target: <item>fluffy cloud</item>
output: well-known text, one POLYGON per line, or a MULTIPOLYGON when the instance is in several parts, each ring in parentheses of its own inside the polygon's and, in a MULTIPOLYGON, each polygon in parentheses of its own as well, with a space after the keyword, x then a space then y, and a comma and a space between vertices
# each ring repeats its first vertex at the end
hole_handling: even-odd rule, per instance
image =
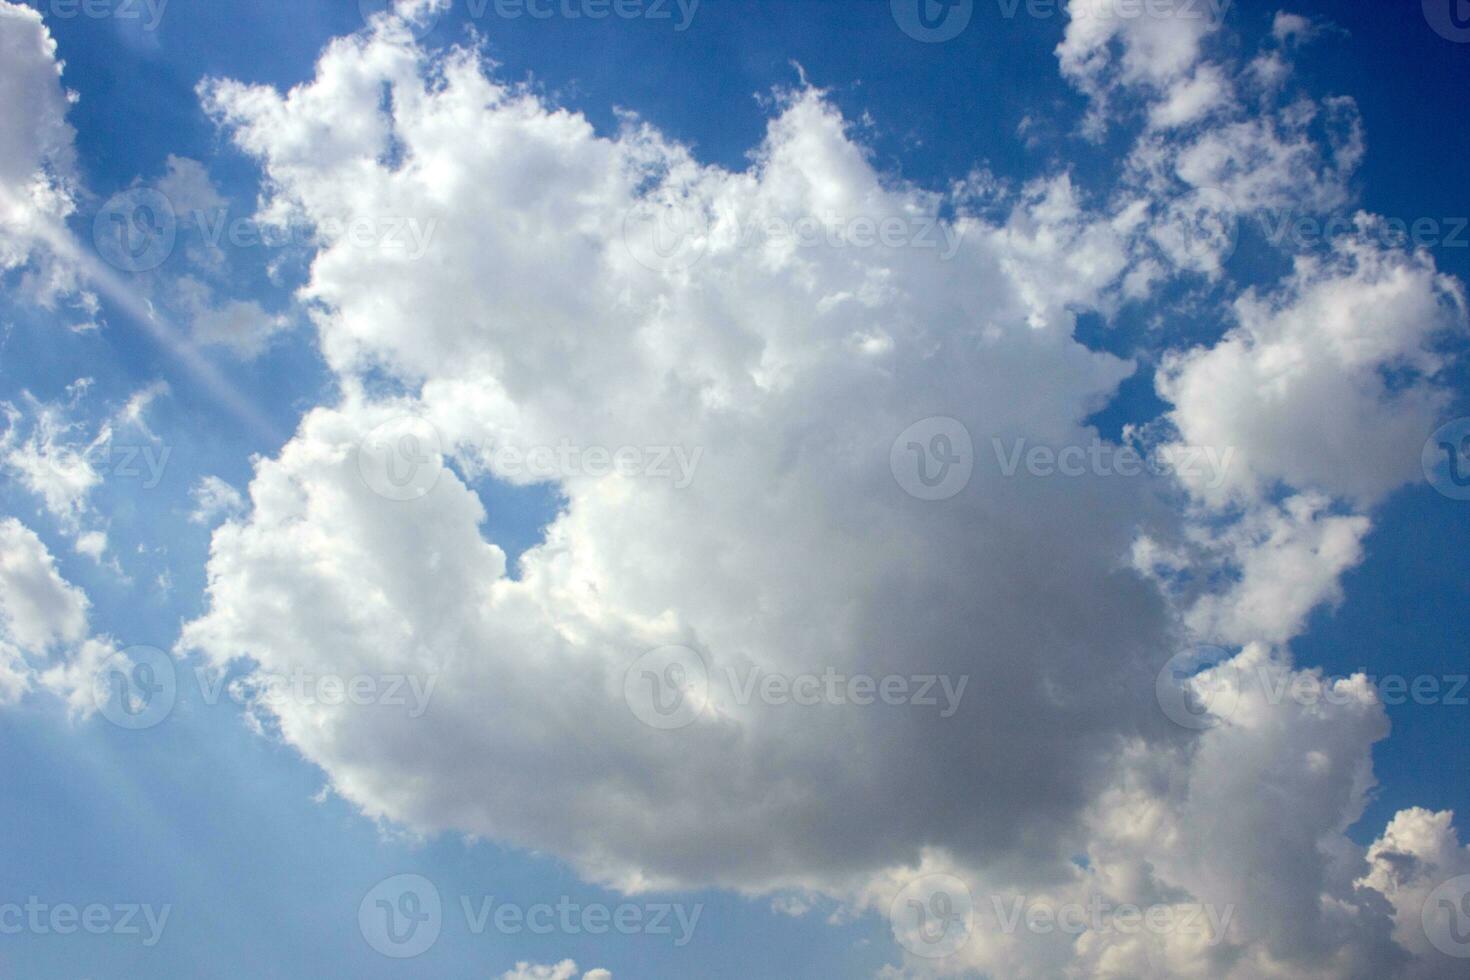
POLYGON ((127 473, 138 477, 145 485, 160 478, 169 453, 147 426, 146 413, 151 402, 169 392, 166 384, 158 381, 135 392, 121 406, 98 422, 84 421, 82 409, 93 381, 82 377, 68 386, 66 401, 48 402, 22 391, 21 405, 0 401, 6 428, 0 435, 0 466, 16 483, 40 499, 45 509, 74 541, 78 550, 99 560, 106 547, 106 536, 91 497, 109 475, 127 473), (147 445, 126 445, 124 440, 140 438, 147 445))
POLYGON ((38 685, 62 698, 73 713, 85 715, 94 712, 93 677, 104 661, 116 651, 108 639, 89 636, 89 602, 82 591, 61 577, 50 552, 34 532, 13 518, 0 519, 0 704, 12 703, 38 685))
POLYGON ((1057 51, 1062 74, 1091 97, 1094 104, 1084 127, 1092 134, 1100 137, 1116 97, 1129 89, 1142 89, 1153 95, 1173 88, 1170 104, 1175 107, 1155 120, 1168 126, 1197 116, 1206 104, 1219 100, 1219 76, 1207 67, 1205 73, 1194 73, 1202 61, 1208 40, 1220 29, 1223 10, 1229 7, 1214 0, 1193 4, 1160 4, 1150 8, 1147 15, 1125 14, 1119 0, 1073 0, 1067 5, 1068 25, 1057 51), (1187 103, 1197 107, 1186 112, 1181 108, 1187 103))
POLYGON ((954 258, 924 247, 808 245, 766 232, 813 218, 841 231, 860 218, 932 225, 939 201, 913 188, 888 189, 818 92, 791 93, 749 174, 708 169, 636 122, 612 139, 598 138, 585 121, 488 80, 470 55, 451 57, 432 91, 422 85, 420 55, 397 38, 339 42, 323 59, 320 81, 283 98, 227 83, 207 89, 208 104, 255 148, 288 204, 310 214, 407 214, 438 222, 432 253, 417 263, 337 244, 319 254, 306 293, 321 306, 322 347, 351 390, 358 372, 381 367, 421 385, 416 399, 384 404, 362 395, 311 413, 283 455, 258 467, 249 521, 226 524, 215 536, 210 610, 183 638, 217 659, 327 663, 352 650, 367 665, 453 672, 429 717, 395 731, 360 716, 280 717, 280 727, 369 811, 442 829, 465 826, 571 855, 587 873, 622 884, 710 882, 760 888, 908 861, 931 834, 969 857, 1046 845, 1074 823, 1119 726, 1161 728, 1151 702, 1151 658, 1169 647, 1163 606, 1114 562, 1140 512, 1137 488, 1097 478, 1067 488, 982 467, 967 492, 939 507, 906 496, 889 471, 896 436, 926 415, 954 415, 979 434, 1084 443, 1092 434, 1077 421, 1105 401, 1130 366, 1074 342, 1069 304, 1092 300, 1121 265, 1106 221, 1086 219, 1064 181, 1038 185, 1003 227, 965 218, 954 258), (560 481, 568 507, 511 579, 501 550, 478 534, 484 510, 460 472, 504 476, 502 447, 554 446, 566 439, 587 447, 675 446, 704 453, 693 483, 573 473, 560 481), (753 668, 790 673, 977 675, 960 713, 740 704, 727 678, 753 668), (673 735, 648 731, 622 702, 623 674, 646 649, 685 643, 708 657, 717 688, 709 717, 673 735), (428 417, 457 458, 422 501, 387 500, 364 484, 354 452, 374 428, 413 411, 428 417), (690 269, 660 270, 640 264, 638 206, 695 208, 711 229, 690 269), (1081 697, 1057 697, 1058 684, 1100 655, 1136 676, 1081 697), (354 121, 333 131, 354 145, 307 150, 321 111, 354 121), (391 121, 380 112, 382 72, 403 87, 391 121), (1035 627, 1037 604, 1072 634, 1061 642, 1035 627), (1093 519, 1070 528, 1053 520, 1056 506, 1080 506, 1093 519), (399 168, 379 163, 390 130, 406 154, 399 168), (314 623, 298 623, 288 609, 310 595, 314 623), (975 784, 991 786, 983 812, 968 812, 975 784), (1059 263, 1079 272, 1051 288, 1059 263), (261 617, 262 600, 286 615, 261 617))
POLYGON ((195 510, 190 513, 189 520, 193 523, 207 525, 215 524, 219 518, 236 514, 243 508, 243 499, 239 491, 219 477, 207 475, 200 479, 192 489, 191 494, 195 502, 195 510))
POLYGON ((1452 824, 1453 813, 1414 808, 1400 812, 1368 850, 1369 871, 1358 884, 1382 893, 1392 908, 1393 934, 1397 943, 1421 957, 1412 970, 1411 977, 1444 978, 1463 975, 1445 949, 1435 947, 1429 926, 1433 917, 1447 912, 1457 917, 1465 906, 1463 896, 1470 892, 1470 850, 1460 844, 1452 824))
MULTIPOLYGON (((1135 368, 1074 339, 1076 313, 1143 299, 1167 276, 1220 275, 1223 258, 1178 263, 1154 248, 1177 190, 1247 140, 1228 115, 1173 142, 1161 129, 1212 118, 1204 90, 1159 111, 1127 164, 1127 200, 1089 203, 1060 172, 1022 186, 992 219, 881 173, 819 90, 785 92, 747 171, 714 168, 632 117, 612 134, 493 77, 473 51, 426 56, 388 19, 324 52, 314 80, 287 93, 216 79, 200 87, 207 108, 264 170, 273 220, 410 220, 436 230, 424 254, 326 239, 302 290, 342 398, 311 410, 277 457, 258 460, 246 512, 214 532, 207 609, 180 641, 217 665, 251 659, 266 671, 442 674, 432 709, 417 719, 381 706, 261 703, 256 714, 326 772, 335 790, 370 814, 430 831, 467 831, 562 855, 588 876, 629 890, 713 884, 753 892, 819 893, 888 915, 917 874, 949 874, 969 883, 983 927, 945 961, 906 960, 913 975, 981 970, 1005 976, 1381 977, 1418 951, 1400 938, 1382 888, 1362 881, 1370 859, 1345 836, 1372 785, 1371 746, 1388 728, 1371 695, 1310 706, 1270 693, 1312 673, 1292 663, 1286 644, 1360 556, 1366 509, 1409 475, 1401 443, 1439 405, 1431 337, 1464 317, 1428 261, 1349 245, 1234 303, 1235 328, 1215 344, 1171 354, 1161 375, 1166 442, 1237 448, 1241 463, 1217 486, 1088 471, 1071 478, 1004 466, 1002 449, 1021 439, 1053 449, 1094 443, 1087 419, 1135 368), (969 678, 951 716, 916 705, 791 704, 741 694, 761 674, 969 678), (1093 899, 1217 916, 1214 932, 1040 934, 994 921, 1017 900, 1084 904, 1093 899), (624 698, 628 673, 650 649, 680 644, 710 679, 687 726, 667 732, 643 724, 624 698), (1236 656, 1189 682, 1225 694, 1235 710, 1202 732, 1171 724, 1155 700, 1155 675, 1178 647, 1203 635, 1231 643, 1236 656), (956 419, 976 448, 969 485, 941 502, 901 488, 907 429, 933 415, 956 419), (483 532, 482 480, 555 483, 564 508, 515 568, 483 532), (564 446, 604 452, 678 450, 699 461, 686 486, 644 470, 579 465, 531 476, 516 460, 564 446), (1342 461, 1334 439, 1370 415, 1367 458, 1342 461), (1171 572, 1224 570, 1222 591, 1187 590, 1171 572), (1323 409, 1324 391, 1347 407, 1347 421, 1323 409), (1390 390, 1374 378, 1413 371, 1390 390)), ((1199 73, 1205 33, 1127 35, 1119 83, 1149 89, 1199 73)), ((1078 79, 1104 79, 1112 38, 1068 31, 1062 69, 1078 79)), ((1326 147, 1296 179, 1335 188, 1341 147, 1326 147)))
MULTIPOLYGON (((518 963, 514 969, 502 974, 499 980, 575 980, 577 973, 577 967, 574 961, 566 960, 553 966, 532 965, 524 962, 518 963)), ((611 980, 613 974, 603 969, 594 969, 582 974, 582 980, 611 980)))
MULTIPOLYGON (((20 293, 50 308, 60 296, 76 293, 78 285, 73 267, 57 258, 51 246, 61 222, 76 209, 74 132, 65 118, 73 97, 61 86, 61 65, 56 56, 56 46, 38 11, 30 7, 0 0, 0 275, 23 268, 20 293)), ((87 313, 95 313, 95 298, 78 296, 76 300, 87 313)))
POLYGON ((213 288, 198 278, 186 275, 174 282, 174 306, 190 325, 191 337, 201 345, 223 347, 245 360, 253 359, 265 351, 274 336, 290 326, 287 316, 270 314, 256 301, 220 300, 215 296, 213 288))
POLYGON ((1186 444, 1239 447, 1236 464, 1219 488, 1190 487, 1219 505, 1229 499, 1255 500, 1286 486, 1314 490, 1367 505, 1411 479, 1419 468, 1419 449, 1426 434, 1437 426, 1451 393, 1440 383, 1449 364, 1443 341, 1463 328, 1465 302, 1460 284, 1436 272, 1427 253, 1389 252, 1361 239, 1350 239, 1327 258, 1300 257, 1285 287, 1266 297, 1251 289, 1235 303, 1236 326, 1219 343, 1170 356, 1163 363, 1158 386, 1161 395, 1175 406, 1169 416, 1186 444))

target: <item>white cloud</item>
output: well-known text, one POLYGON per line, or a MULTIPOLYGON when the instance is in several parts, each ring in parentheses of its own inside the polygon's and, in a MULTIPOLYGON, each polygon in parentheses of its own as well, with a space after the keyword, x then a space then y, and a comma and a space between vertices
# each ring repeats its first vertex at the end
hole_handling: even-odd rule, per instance
POLYGON ((61 86, 61 65, 56 56, 56 45, 38 11, 27 6, 0 0, 0 275, 21 269, 20 294, 50 309, 60 298, 69 296, 87 316, 95 314, 95 298, 79 294, 75 270, 53 254, 47 244, 57 224, 76 210, 74 132, 65 117, 74 97, 61 86))
POLYGON ((185 275, 175 280, 173 300, 182 318, 188 322, 192 338, 200 345, 226 348, 241 359, 251 360, 264 352, 274 336, 289 327, 289 320, 285 315, 267 313, 256 301, 222 300, 217 297, 213 288, 196 277, 185 275))
MULTIPOLYGON (((535 965, 524 962, 518 963, 514 969, 506 972, 500 976, 499 980, 575 980, 577 973, 577 965, 571 960, 565 960, 553 966, 535 965)), ((603 969, 593 969, 582 975, 582 980, 611 980, 613 974, 603 969)))
MULTIPOLYGON (((424 256, 325 242, 303 290, 342 398, 310 411, 280 455, 257 461, 248 515, 214 532, 207 610, 180 639, 218 665, 250 659, 264 669, 442 674, 432 709, 421 717, 319 704, 260 704, 257 711, 365 813, 428 831, 470 832, 561 855, 588 876, 627 889, 704 885, 827 896, 882 913, 917 871, 945 871, 969 880, 978 895, 1235 910, 1216 936, 982 932, 939 971, 978 969, 1005 976, 1370 978, 1389 974, 1409 955, 1383 900, 1353 886, 1370 864, 1346 836, 1372 786, 1371 747, 1388 729, 1371 697, 1308 707, 1241 679, 1301 677, 1285 646, 1360 556, 1368 508, 1405 480, 1439 398, 1431 337, 1464 322, 1450 284, 1424 259, 1350 244, 1237 301, 1229 335, 1164 362, 1170 441, 1237 450, 1239 462, 1218 486, 1156 478, 1006 476, 989 456, 993 440, 1088 446, 1096 434, 1084 424, 1134 368, 1073 338, 1078 311, 1107 311, 1188 270, 1223 275, 1219 252, 1168 272, 1149 243, 1178 196, 1224 178, 1232 200, 1337 199, 1360 146, 1312 143, 1301 107, 1248 126, 1199 95, 1161 113, 1188 134, 1146 131, 1126 165, 1128 198, 1100 210, 1062 173, 1024 184, 995 215, 938 220, 943 198, 880 173, 820 91, 784 92, 748 171, 710 167, 635 118, 604 138, 584 119, 489 78, 472 52, 428 59, 399 25, 382 20, 372 34, 334 42, 312 81, 287 93, 215 79, 200 88, 207 108, 263 168, 275 217, 414 218, 437 229, 424 256), (703 452, 692 484, 580 471, 556 480, 565 508, 511 578, 470 479, 520 480, 495 449, 559 445, 676 447, 703 452), (754 667, 786 673, 923 673, 973 679, 958 713, 742 702, 728 676, 754 667), (625 672, 643 652, 670 643, 695 648, 712 672, 707 711, 679 732, 644 727, 623 701, 625 672), (960 419, 978 449, 970 486, 941 504, 906 496, 889 471, 894 437, 935 414, 960 419), (1221 636, 1241 652, 1205 681, 1231 690, 1236 711, 1203 733, 1173 727, 1153 699, 1157 669, 1196 632, 1221 636), (421 416, 453 466, 420 439, 405 462, 429 468, 418 500, 364 480, 363 448, 381 425, 421 416), (933 228, 955 251, 851 240, 858 221, 933 228), (1225 588, 1174 592, 1168 564, 1237 573, 1225 588), (692 233, 663 254, 646 248, 648 214, 692 233), (1258 146, 1278 165, 1264 178, 1235 169, 1237 155, 1258 146), (814 239, 747 231, 802 226, 814 239), (1158 581, 1129 569, 1131 551, 1158 581)), ((1207 30, 1152 27, 1123 36, 1122 79, 1150 86, 1198 77, 1207 30)), ((1103 85, 1115 36, 1068 28, 1063 71, 1103 85)))
POLYGON ((1464 975, 1464 957, 1456 958, 1435 947, 1425 927, 1426 904, 1430 914, 1442 910, 1434 908, 1443 898, 1451 903, 1450 914, 1459 915, 1463 906, 1458 900, 1466 891, 1459 888, 1448 897, 1435 891, 1460 876, 1470 875, 1470 848, 1461 845, 1452 825, 1453 813, 1413 808, 1398 812, 1380 837, 1368 849, 1369 870, 1358 884, 1381 893, 1392 909, 1394 939, 1404 948, 1416 954, 1420 959, 1406 975, 1417 980, 1447 980, 1464 975))
POLYGON ((1216 66, 1205 65, 1198 68, 1189 79, 1171 87, 1168 97, 1150 109, 1151 124, 1159 128, 1171 128, 1197 121, 1213 109, 1226 103, 1231 94, 1227 83, 1216 66))
POLYGON ((1115 0, 1073 0, 1066 6, 1069 18, 1063 39, 1056 49, 1063 75, 1094 101, 1085 128, 1093 137, 1102 135, 1113 105, 1121 93, 1133 88, 1154 95, 1179 85, 1203 60, 1207 40, 1221 28, 1220 5, 1213 3, 1151 5, 1147 12, 1136 6, 1132 15, 1119 14, 1126 7, 1115 0))
POLYGON ((203 164, 195 160, 170 154, 165 161, 166 171, 165 176, 157 181, 155 188, 167 198, 177 217, 182 219, 196 212, 211 212, 226 208, 227 202, 218 191, 203 164))
POLYGON ((1276 41, 1283 44, 1303 43, 1312 40, 1321 32, 1322 28, 1310 19, 1304 16, 1283 11, 1277 11, 1272 26, 1272 34, 1276 41))
POLYGON ((81 520, 89 513, 88 496, 103 480, 94 464, 95 452, 110 439, 110 430, 105 426, 92 437, 86 435, 81 424, 69 417, 69 406, 56 403, 44 403, 25 393, 25 411, 7 402, 0 405, 9 424, 0 445, 5 466, 19 483, 42 500, 48 512, 73 533, 79 533, 81 520), (21 434, 28 422, 30 431, 23 439, 21 434))
POLYGON ((48 549, 35 533, 12 517, 0 519, 0 705, 12 703, 38 684, 62 698, 73 714, 88 715, 95 711, 92 680, 100 666, 116 650, 107 638, 89 636, 89 602, 82 590, 62 578, 48 549))
POLYGON ((243 507, 243 500, 239 492, 232 486, 218 477, 211 475, 206 475, 199 480, 191 492, 196 506, 189 516, 190 522, 205 525, 214 525, 221 517, 234 517, 243 507))
POLYGON ((80 553, 85 555, 100 563, 107 550, 107 534, 102 531, 88 531, 78 535, 75 544, 76 550, 80 553))
POLYGON ((1268 295, 1250 290, 1234 304, 1235 327, 1217 343, 1168 356, 1161 367, 1158 392, 1174 406, 1169 416, 1185 444, 1238 447, 1236 462, 1219 488, 1191 485, 1191 491, 1213 502, 1260 499, 1281 484, 1319 491, 1367 506, 1417 475, 1423 439, 1436 428, 1450 398, 1442 377, 1448 363, 1442 341, 1464 331, 1464 299, 1458 282, 1437 273, 1428 254, 1386 251, 1365 240, 1346 240, 1329 257, 1301 256, 1283 288, 1268 295))
POLYGON ((43 655, 56 647, 80 642, 86 634, 88 602, 81 591, 65 582, 56 570, 53 558, 37 536, 13 517, 0 521, 0 583, 0 610, 6 636, 29 653, 43 655))
POLYGON ((66 401, 41 401, 29 392, 21 392, 21 407, 9 402, 0 402, 7 428, 0 435, 0 466, 22 487, 37 497, 64 532, 75 539, 78 550, 100 561, 107 540, 92 496, 108 476, 124 472, 138 478, 140 487, 156 486, 168 458, 167 447, 158 448, 159 439, 148 427, 146 416, 150 404, 170 391, 166 383, 155 382, 132 393, 117 410, 97 421, 83 419, 82 409, 92 382, 88 377, 68 385, 66 401), (129 437, 141 437, 148 446, 126 445, 129 437))
POLYGON ((1182 562, 1179 555, 1157 555, 1151 541, 1140 542, 1139 569, 1151 574, 1163 572, 1162 583, 1167 585, 1170 574, 1188 567, 1197 577, 1204 569, 1215 568, 1228 572, 1229 585, 1177 594, 1177 598, 1189 607, 1184 619, 1195 634, 1208 642, 1241 645, 1256 639, 1283 644, 1301 632, 1310 613, 1319 606, 1341 601, 1340 576, 1363 559, 1362 541, 1372 527, 1368 517, 1333 513, 1330 499, 1317 493, 1291 497, 1279 505, 1263 505, 1248 510, 1234 522, 1208 530, 1209 521, 1190 538, 1194 548, 1182 562))

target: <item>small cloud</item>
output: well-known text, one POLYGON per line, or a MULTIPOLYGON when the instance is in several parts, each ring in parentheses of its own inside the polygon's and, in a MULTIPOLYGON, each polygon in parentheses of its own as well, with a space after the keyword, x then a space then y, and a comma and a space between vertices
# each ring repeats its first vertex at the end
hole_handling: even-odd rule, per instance
POLYGON ((81 534, 76 538, 74 546, 77 552, 87 556, 100 563, 107 547, 107 535, 101 531, 89 531, 81 534))
POLYGON ((191 523, 209 526, 217 523, 220 518, 233 516, 243 510, 243 500, 241 494, 232 486, 216 476, 206 475, 196 484, 191 493, 196 505, 188 517, 191 523))
MULTIPOLYGON (((518 962, 514 969, 501 975, 500 980, 574 980, 578 969, 573 960, 565 960, 558 964, 547 966, 530 964, 526 962, 518 962)), ((612 975, 607 969, 594 969, 584 973, 581 980, 612 980, 612 975)))
POLYGON ((175 299, 182 314, 190 323, 192 336, 200 344, 226 348, 242 360, 253 360, 265 351, 274 335, 286 329, 290 321, 286 316, 269 314, 257 302, 234 300, 218 301, 211 286, 192 276, 182 276, 175 285, 175 299))
POLYGON ((198 211, 215 211, 225 207, 228 203, 219 193, 202 163, 189 158, 168 155, 166 162, 167 172, 157 183, 157 189, 166 196, 179 217, 198 211))

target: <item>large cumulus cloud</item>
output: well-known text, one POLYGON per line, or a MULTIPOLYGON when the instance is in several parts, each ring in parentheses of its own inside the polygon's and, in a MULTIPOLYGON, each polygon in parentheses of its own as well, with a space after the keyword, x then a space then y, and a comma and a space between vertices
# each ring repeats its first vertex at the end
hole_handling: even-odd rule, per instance
MULTIPOLYGON (((1034 935, 981 926, 953 957, 903 969, 1006 975, 1380 977, 1411 955, 1363 851, 1345 837, 1373 783, 1369 752, 1387 725, 1371 693, 1310 706, 1271 698, 1240 679, 1297 677, 1286 645, 1314 604, 1334 598, 1337 575, 1359 560, 1367 508, 1406 476, 1394 448, 1442 404, 1429 335, 1458 324, 1452 288, 1421 260, 1382 255, 1360 244, 1236 302, 1226 338, 1169 357, 1158 390, 1172 405, 1160 443, 1238 449, 1239 469, 1206 486, 1160 474, 1054 476, 1004 463, 1014 445, 1090 446, 1099 435, 1086 423, 1136 367, 1075 340, 1076 314, 1145 300, 1159 281, 1219 276, 1221 255, 1184 261, 1168 247, 1178 194, 1195 192, 1183 151, 1157 130, 1206 118, 1205 110, 1176 105, 1151 121, 1117 200, 1089 202, 1064 171, 1037 177, 982 218, 964 191, 942 196, 881 174, 820 90, 783 92, 748 170, 714 168, 632 117, 612 134, 493 77, 473 51, 426 55, 391 18, 326 50, 311 81, 287 93, 215 79, 200 88, 207 109, 264 170, 269 220, 414 220, 435 231, 424 254, 327 240, 302 291, 342 397, 310 411, 279 456, 258 461, 247 513, 215 532, 207 609, 180 641, 221 667, 243 659, 271 672, 436 674, 429 712, 275 699, 258 714, 368 814, 424 830, 468 831, 565 856, 587 875, 628 889, 717 885, 752 891, 801 890, 884 913, 917 873, 955 874, 976 893, 1235 910, 1219 936, 1034 935), (688 482, 578 468, 555 476, 563 510, 515 568, 482 530, 481 480, 532 480, 507 452, 560 446, 677 447, 699 461, 688 482), (747 703, 729 679, 765 672, 969 677, 959 708, 747 703), (695 651, 710 673, 706 710, 678 731, 645 726, 624 700, 624 674, 645 652, 672 644, 695 651), (944 501, 905 492, 890 467, 895 438, 935 415, 959 420, 975 448, 970 483, 944 501), (1176 649, 1199 638, 1229 644, 1234 658, 1201 678, 1231 692, 1231 717, 1199 731, 1173 724, 1155 701, 1155 675, 1176 649), (408 430, 434 477, 413 500, 364 478, 364 446, 408 430), (1348 403, 1380 456, 1346 472, 1309 437, 1346 421, 1299 411, 1328 391, 1348 403), (1265 380, 1273 396, 1230 414, 1216 407, 1265 380), (1414 377, 1389 392, 1378 373, 1408 364, 1414 377), (1327 357, 1279 370, 1283 354, 1321 349, 1327 357), (1347 312, 1365 302, 1381 314, 1370 333, 1347 312), (651 248, 651 233, 682 230, 673 250, 651 248)), ((1113 74, 1101 52, 1116 39, 1069 32, 1062 66, 1095 97, 1229 74, 1202 61, 1204 34, 1150 36, 1113 74)), ((1327 165, 1297 175, 1315 186, 1338 179, 1327 165)))

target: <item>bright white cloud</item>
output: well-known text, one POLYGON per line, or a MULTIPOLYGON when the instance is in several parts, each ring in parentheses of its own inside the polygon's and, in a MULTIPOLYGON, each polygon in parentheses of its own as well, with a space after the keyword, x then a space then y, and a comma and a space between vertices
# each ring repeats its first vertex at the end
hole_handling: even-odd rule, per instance
POLYGON ((1413 808, 1399 812, 1368 850, 1369 871, 1359 883, 1382 894, 1392 908, 1393 935, 1398 944, 1420 958, 1406 974, 1414 980, 1444 980, 1463 975, 1463 955, 1457 960, 1442 954, 1463 951, 1464 943, 1454 934, 1432 937, 1432 929, 1425 926, 1437 916, 1457 915, 1463 910, 1463 897, 1470 889, 1470 862, 1470 847, 1462 846, 1452 825, 1453 813, 1413 808), (1433 938, 1449 939, 1448 948, 1437 947, 1433 938))
POLYGON ((50 552, 36 534, 12 517, 0 519, 0 704, 12 703, 38 685, 60 697, 74 715, 89 715, 96 710, 92 682, 98 670, 116 650, 108 638, 89 636, 89 602, 82 590, 63 579, 50 552))
POLYGON ((191 492, 196 508, 188 515, 191 522, 204 525, 213 525, 222 517, 232 517, 243 508, 243 499, 238 490, 217 476, 207 475, 198 480, 191 492))
POLYGON ((978 969, 1002 976, 1370 978, 1388 975, 1423 951, 1404 941, 1376 861, 1346 837, 1372 787, 1371 748, 1388 727, 1363 678, 1334 682, 1344 698, 1309 706, 1270 693, 1314 672, 1292 664, 1287 644, 1360 556, 1369 507, 1404 481, 1440 399, 1433 337, 1464 325, 1455 287, 1425 260, 1350 242, 1237 300, 1224 338, 1166 358, 1158 389, 1171 405, 1159 442, 1236 450, 1223 481, 1006 472, 996 448, 1023 438, 1044 447, 1089 446, 1097 436, 1085 423, 1135 367, 1075 340, 1075 316, 1145 299, 1165 279, 1222 275, 1223 248, 1193 252, 1161 232, 1209 186, 1241 210, 1299 191, 1301 201, 1338 202, 1361 148, 1347 105, 1290 103, 1251 123, 1235 116, 1233 73, 1201 62, 1212 27, 1097 28, 1074 17, 1061 51, 1063 71, 1098 96, 1115 84, 1155 102, 1117 201, 1088 202, 1065 174, 1046 175, 1002 197, 1003 209, 939 220, 943 198, 880 173, 820 91, 783 92, 748 171, 713 168, 634 118, 613 135, 492 77, 473 52, 427 57, 393 21, 328 48, 312 81, 287 93, 215 79, 200 88, 207 109, 264 170, 273 220, 412 219, 435 231, 424 255, 327 240, 302 291, 342 398, 311 410, 280 454, 257 462, 247 515, 226 521, 213 536, 208 608, 180 640, 218 665, 443 676, 424 716, 319 704, 259 704, 257 711, 366 813, 423 829, 476 833, 564 856, 588 876, 628 889, 700 885, 817 894, 889 915, 917 873, 950 873, 969 883, 985 927, 947 961, 904 963, 913 976, 978 969), (566 444, 604 449, 663 447, 701 453, 691 483, 571 467, 554 479, 565 507, 511 577, 503 550, 487 539, 475 479, 533 480, 507 456, 566 444), (750 668, 785 674, 932 674, 970 682, 952 717, 915 707, 771 704, 738 696, 750 668), (672 643, 695 649, 711 673, 706 711, 678 732, 644 726, 624 701, 625 673, 647 651, 672 643), (929 415, 959 419, 977 448, 970 485, 941 503, 905 495, 890 470, 894 438, 929 415), (1213 932, 1043 934, 995 922, 1015 902, 1085 903, 1094 898, 1215 917, 1213 932), (1197 679, 1234 706, 1227 719, 1200 732, 1172 725, 1154 701, 1154 676, 1178 646, 1201 635, 1230 643, 1237 656, 1197 679), (385 447, 421 468, 420 495, 377 481, 371 455, 385 447), (1307 119, 1336 112, 1345 121, 1324 147, 1311 140, 1307 119), (1237 165, 1261 148, 1265 176, 1237 165))
POLYGON ((1217 502, 1260 499, 1284 484, 1370 505, 1417 474, 1423 438, 1436 427, 1450 399, 1442 377, 1449 362, 1443 351, 1445 339, 1463 332, 1465 304, 1460 284, 1436 272, 1428 255, 1386 251, 1366 241, 1347 240, 1328 258, 1301 257, 1285 287, 1267 296, 1251 289, 1234 304, 1236 327, 1217 343, 1172 355, 1163 363, 1158 386, 1162 397, 1174 404, 1170 417, 1185 444, 1239 447, 1235 465, 1220 488, 1191 487, 1191 491, 1217 502))
POLYGON ((98 422, 86 418, 83 409, 93 380, 83 377, 68 387, 66 401, 45 402, 23 391, 20 406, 0 401, 6 428, 0 435, 0 467, 19 485, 40 499, 45 509, 74 541, 78 551, 100 561, 107 542, 102 518, 91 498, 109 476, 136 481, 138 486, 151 489, 162 479, 170 451, 148 427, 146 416, 149 405, 169 391, 167 384, 159 381, 133 392, 118 409, 98 422))
POLYGON ((45 654, 54 647, 80 642, 86 634, 88 602, 81 591, 63 580, 57 571, 52 556, 37 536, 13 517, 0 522, 0 579, 4 582, 0 595, 0 608, 6 635, 21 648, 34 654, 45 654))
POLYGON ((74 97, 63 89, 56 45, 37 10, 27 6, 0 0, 0 276, 21 269, 20 294, 51 309, 61 297, 70 296, 88 317, 95 312, 95 299, 79 294, 74 268, 54 255, 47 244, 52 228, 76 209, 74 132, 65 117, 74 97))
MULTIPOLYGON (((565 960, 553 966, 535 965, 524 962, 518 963, 514 969, 506 972, 500 976, 499 980, 575 980, 577 973, 577 966, 573 960, 565 960)), ((582 980, 611 980, 613 974, 603 969, 594 969, 582 974, 582 980)))

